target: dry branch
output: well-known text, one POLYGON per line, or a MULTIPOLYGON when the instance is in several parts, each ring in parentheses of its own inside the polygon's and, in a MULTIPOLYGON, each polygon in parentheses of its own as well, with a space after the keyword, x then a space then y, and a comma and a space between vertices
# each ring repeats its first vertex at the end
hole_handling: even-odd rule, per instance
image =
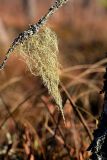
POLYGON ((30 37, 35 34, 38 33, 38 32, 43 25, 47 22, 48 18, 52 15, 62 6, 64 5, 62 4, 64 4, 69 0, 56 0, 54 4, 52 5, 48 11, 36 24, 32 25, 27 29, 29 30, 26 30, 22 33, 19 34, 17 38, 15 38, 13 42, 7 52, 5 56, 5 58, 1 65, 0 64, 0 69, 3 69, 4 68, 7 61, 9 57, 16 47, 16 46, 21 44, 30 37))

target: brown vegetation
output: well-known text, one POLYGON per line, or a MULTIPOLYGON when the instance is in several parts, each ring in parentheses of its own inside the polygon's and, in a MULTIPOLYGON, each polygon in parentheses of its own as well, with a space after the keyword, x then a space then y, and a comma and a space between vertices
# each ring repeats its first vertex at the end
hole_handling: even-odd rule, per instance
MULTIPOLYGON (((59 159, 66 160, 73 159, 84 160, 88 159, 90 153, 86 151, 86 150, 89 145, 92 138, 92 132, 95 127, 96 129, 97 119, 102 109, 102 103, 103 95, 99 94, 103 84, 102 78, 104 71, 104 67, 107 62, 107 58, 105 58, 105 53, 107 49, 106 41, 107 43, 107 14, 106 7, 99 3, 90 0, 90 4, 85 4, 83 0, 69 1, 69 3, 52 16, 48 24, 48 25, 56 31, 59 43, 59 60, 61 64, 60 69, 60 78, 61 80, 60 89, 63 99, 65 119, 66 119, 66 127, 64 124, 54 101, 41 81, 40 77, 36 77, 31 74, 28 69, 22 58, 13 53, 4 70, 0 71, 0 129, 0 159, 13 159, 26 159, 31 160, 38 159, 55 160, 59 159)), ((51 4, 48 0, 46 4, 43 0, 35 1, 35 12, 33 12, 33 21, 31 11, 34 6, 30 4, 30 6, 23 0, 16 1, 12 0, 8 2, 8 0, 0 0, 0 7, 0 44, 1 62, 10 43, 16 36, 16 35, 22 31, 30 24, 37 21, 47 10, 51 4)))

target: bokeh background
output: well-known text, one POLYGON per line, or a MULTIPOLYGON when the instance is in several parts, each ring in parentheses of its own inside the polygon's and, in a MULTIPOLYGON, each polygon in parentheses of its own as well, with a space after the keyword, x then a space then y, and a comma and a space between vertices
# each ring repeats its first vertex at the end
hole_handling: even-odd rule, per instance
MULTIPOLYGON (((107 50, 107 0, 69 0, 69 2, 50 18, 47 24, 49 26, 55 31, 58 37, 59 49, 59 54, 58 56, 60 64, 60 79, 72 100, 77 106, 85 124, 87 125, 86 129, 80 121, 69 100, 65 99, 64 110, 66 121, 66 127, 64 124, 62 119, 58 120, 58 110, 52 98, 48 93, 41 80, 40 77, 36 77, 31 74, 22 58, 15 51, 10 57, 6 66, 0 73, 0 149, 0 159, 23 160, 27 159, 32 160, 36 159, 39 160, 62 160, 77 159, 84 160, 88 159, 90 153, 86 151, 86 150, 90 143, 91 136, 89 136, 97 126, 98 118, 102 110, 103 102, 103 94, 99 94, 99 93, 103 86, 103 75, 105 71, 105 67, 107 62, 106 54, 107 50)), ((5 54, 11 43, 18 34, 28 28, 29 25, 35 23, 47 12, 49 8, 54 2, 54 0, 0 0, 0 62, 2 62, 5 56, 5 54)), ((63 95, 63 92, 61 88, 60 89, 63 95)))

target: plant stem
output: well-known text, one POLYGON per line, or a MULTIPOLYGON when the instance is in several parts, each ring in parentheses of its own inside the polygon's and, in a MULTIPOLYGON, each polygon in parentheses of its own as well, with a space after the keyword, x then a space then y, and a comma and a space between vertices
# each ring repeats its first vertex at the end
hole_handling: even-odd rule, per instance
POLYGON ((70 95, 62 83, 60 83, 60 85, 65 93, 70 102, 70 103, 74 110, 76 112, 79 119, 83 125, 89 137, 90 141, 94 140, 93 139, 93 137, 88 126, 87 125, 81 113, 78 108, 73 102, 70 96, 70 95))

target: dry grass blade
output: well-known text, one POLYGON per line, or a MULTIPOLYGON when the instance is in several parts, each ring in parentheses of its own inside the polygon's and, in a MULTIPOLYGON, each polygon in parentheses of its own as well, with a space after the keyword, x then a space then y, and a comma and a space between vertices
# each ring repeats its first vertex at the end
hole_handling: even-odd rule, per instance
MULTIPOLYGON (((0 130, 11 116, 10 115, 11 114, 13 117, 15 114, 22 105, 31 98, 31 97, 36 95, 35 91, 35 87, 34 90, 30 91, 23 99, 10 113, 9 116, 8 114, 7 116, 0 125, 0 130)), ((41 90, 38 94, 37 92, 37 96, 38 96, 44 93, 45 91, 44 89, 42 92, 41 90)))
POLYGON ((83 125, 90 139, 91 142, 93 138, 93 137, 89 128, 86 123, 86 122, 83 117, 77 106, 74 104, 68 92, 62 83, 60 83, 60 85, 65 93, 70 102, 70 103, 73 108, 75 112, 76 110, 76 112, 78 116, 78 117, 83 125))
POLYGON ((3 86, 0 86, 0 92, 4 91, 6 88, 14 84, 15 83, 20 82, 22 79, 22 77, 17 77, 13 78, 1 85, 3 86))

